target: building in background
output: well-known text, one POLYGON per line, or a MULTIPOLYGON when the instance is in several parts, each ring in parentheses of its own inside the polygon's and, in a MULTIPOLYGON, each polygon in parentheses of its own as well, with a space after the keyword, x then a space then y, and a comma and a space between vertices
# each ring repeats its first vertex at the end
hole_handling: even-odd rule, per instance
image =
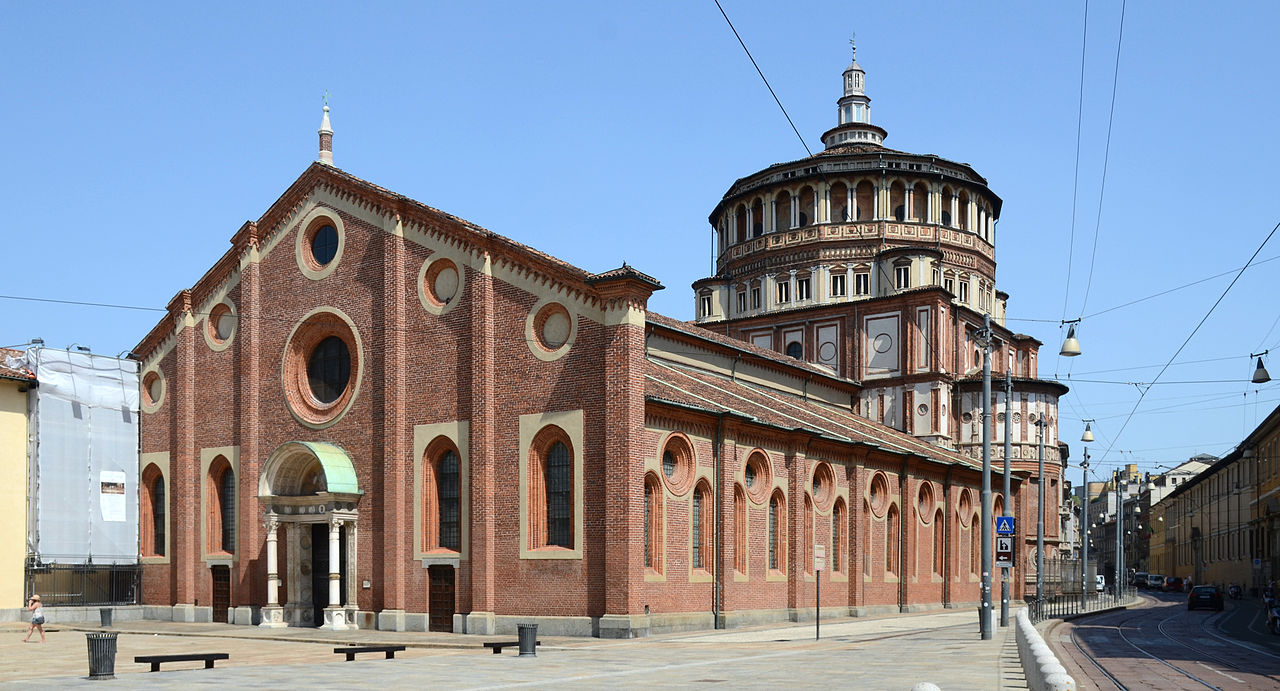
POLYGON ((28 442, 29 422, 28 398, 36 382, 34 374, 21 363, 22 352, 0 347, 0 611, 21 607, 25 601, 24 592, 27 534, 27 486, 29 446, 28 442))
MULTIPOLYGON (((14 396, 6 396, 4 433, 6 446, 12 445, 17 433, 19 395, 23 413, 22 450, 11 457, 27 459, 21 473, 8 463, 3 491, 25 492, 24 499, 5 506, 23 506, 23 516, 5 524, 5 531, 21 530, 19 539, 2 543, 5 551, 16 545, 23 550, 24 578, 24 593, 39 592, 46 607, 136 603, 138 574, 137 477, 139 426, 137 363, 132 360, 94 354, 86 348, 55 349, 36 344, 23 351, 6 351, 3 372, 20 374, 14 396)), ((19 595, 14 606, 25 600, 19 595)))

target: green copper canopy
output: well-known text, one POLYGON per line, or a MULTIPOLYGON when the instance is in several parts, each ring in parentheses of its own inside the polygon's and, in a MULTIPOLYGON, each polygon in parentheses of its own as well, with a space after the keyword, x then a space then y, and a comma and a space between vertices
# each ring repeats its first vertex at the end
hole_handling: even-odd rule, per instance
POLYGON ((330 493, 353 494, 361 494, 351 458, 342 449, 335 445, 321 442, 297 442, 311 451, 320 462, 324 470, 327 489, 330 493))

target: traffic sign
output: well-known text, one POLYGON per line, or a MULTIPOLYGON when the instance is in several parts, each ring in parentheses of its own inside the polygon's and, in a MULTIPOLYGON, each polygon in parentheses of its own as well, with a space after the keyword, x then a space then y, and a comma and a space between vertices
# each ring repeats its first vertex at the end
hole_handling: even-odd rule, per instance
POLYGON ((1015 532, 1015 521, 1013 516, 996 516, 996 533, 999 535, 1013 535, 1015 532))
POLYGON ((1013 548, 1014 538, 1011 536, 998 536, 996 539, 996 566, 1000 568, 1013 567, 1013 548))
POLYGON ((814 549, 814 560, 815 562, 814 567, 816 571, 822 571, 825 567, 825 545, 815 544, 814 549))

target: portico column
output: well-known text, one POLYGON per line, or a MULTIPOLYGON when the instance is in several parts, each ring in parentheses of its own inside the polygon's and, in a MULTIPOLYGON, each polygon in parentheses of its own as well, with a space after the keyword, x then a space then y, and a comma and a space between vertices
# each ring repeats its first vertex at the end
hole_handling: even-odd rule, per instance
POLYGON ((340 583, 340 536, 342 523, 341 519, 334 518, 330 520, 329 531, 329 592, 328 601, 331 608, 342 606, 340 583))
POLYGON ((267 606, 273 607, 278 605, 278 589, 280 584, 278 569, 278 517, 274 514, 269 514, 267 521, 266 550, 267 564, 267 606))

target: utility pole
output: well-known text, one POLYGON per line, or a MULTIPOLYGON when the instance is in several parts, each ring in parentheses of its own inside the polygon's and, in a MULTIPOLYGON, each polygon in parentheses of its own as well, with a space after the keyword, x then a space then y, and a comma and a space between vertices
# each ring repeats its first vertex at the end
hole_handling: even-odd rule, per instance
MULTIPOLYGON (((1002 515, 1006 517, 1011 516, 1011 491, 1010 468, 1011 446, 1012 409, 1012 391, 1011 372, 1006 364, 1005 381, 1005 404, 1003 478, 1003 508, 1002 515)), ((1001 627, 1007 627, 1009 622, 1010 570, 1007 566, 1002 568, 1001 609, 1001 627)))
POLYGON ((1089 457, 1087 445, 1083 451, 1082 471, 1083 505, 1081 513, 1081 540, 1082 548, 1081 571, 1082 593, 1081 604, 1082 610, 1086 610, 1088 606, 1088 594, 1095 586, 1088 582, 1088 551, 1090 535, 1089 530, 1089 492, 1088 477, 1089 457))
POLYGON ((984 323, 982 331, 983 351, 982 407, 983 411, 983 421, 981 513, 982 526, 981 539, 981 596, 980 627, 982 640, 989 640, 993 637, 992 624, 992 591, 991 576, 993 557, 993 544, 991 472, 990 448, 991 444, 991 349, 992 336, 989 314, 984 314, 984 323))

